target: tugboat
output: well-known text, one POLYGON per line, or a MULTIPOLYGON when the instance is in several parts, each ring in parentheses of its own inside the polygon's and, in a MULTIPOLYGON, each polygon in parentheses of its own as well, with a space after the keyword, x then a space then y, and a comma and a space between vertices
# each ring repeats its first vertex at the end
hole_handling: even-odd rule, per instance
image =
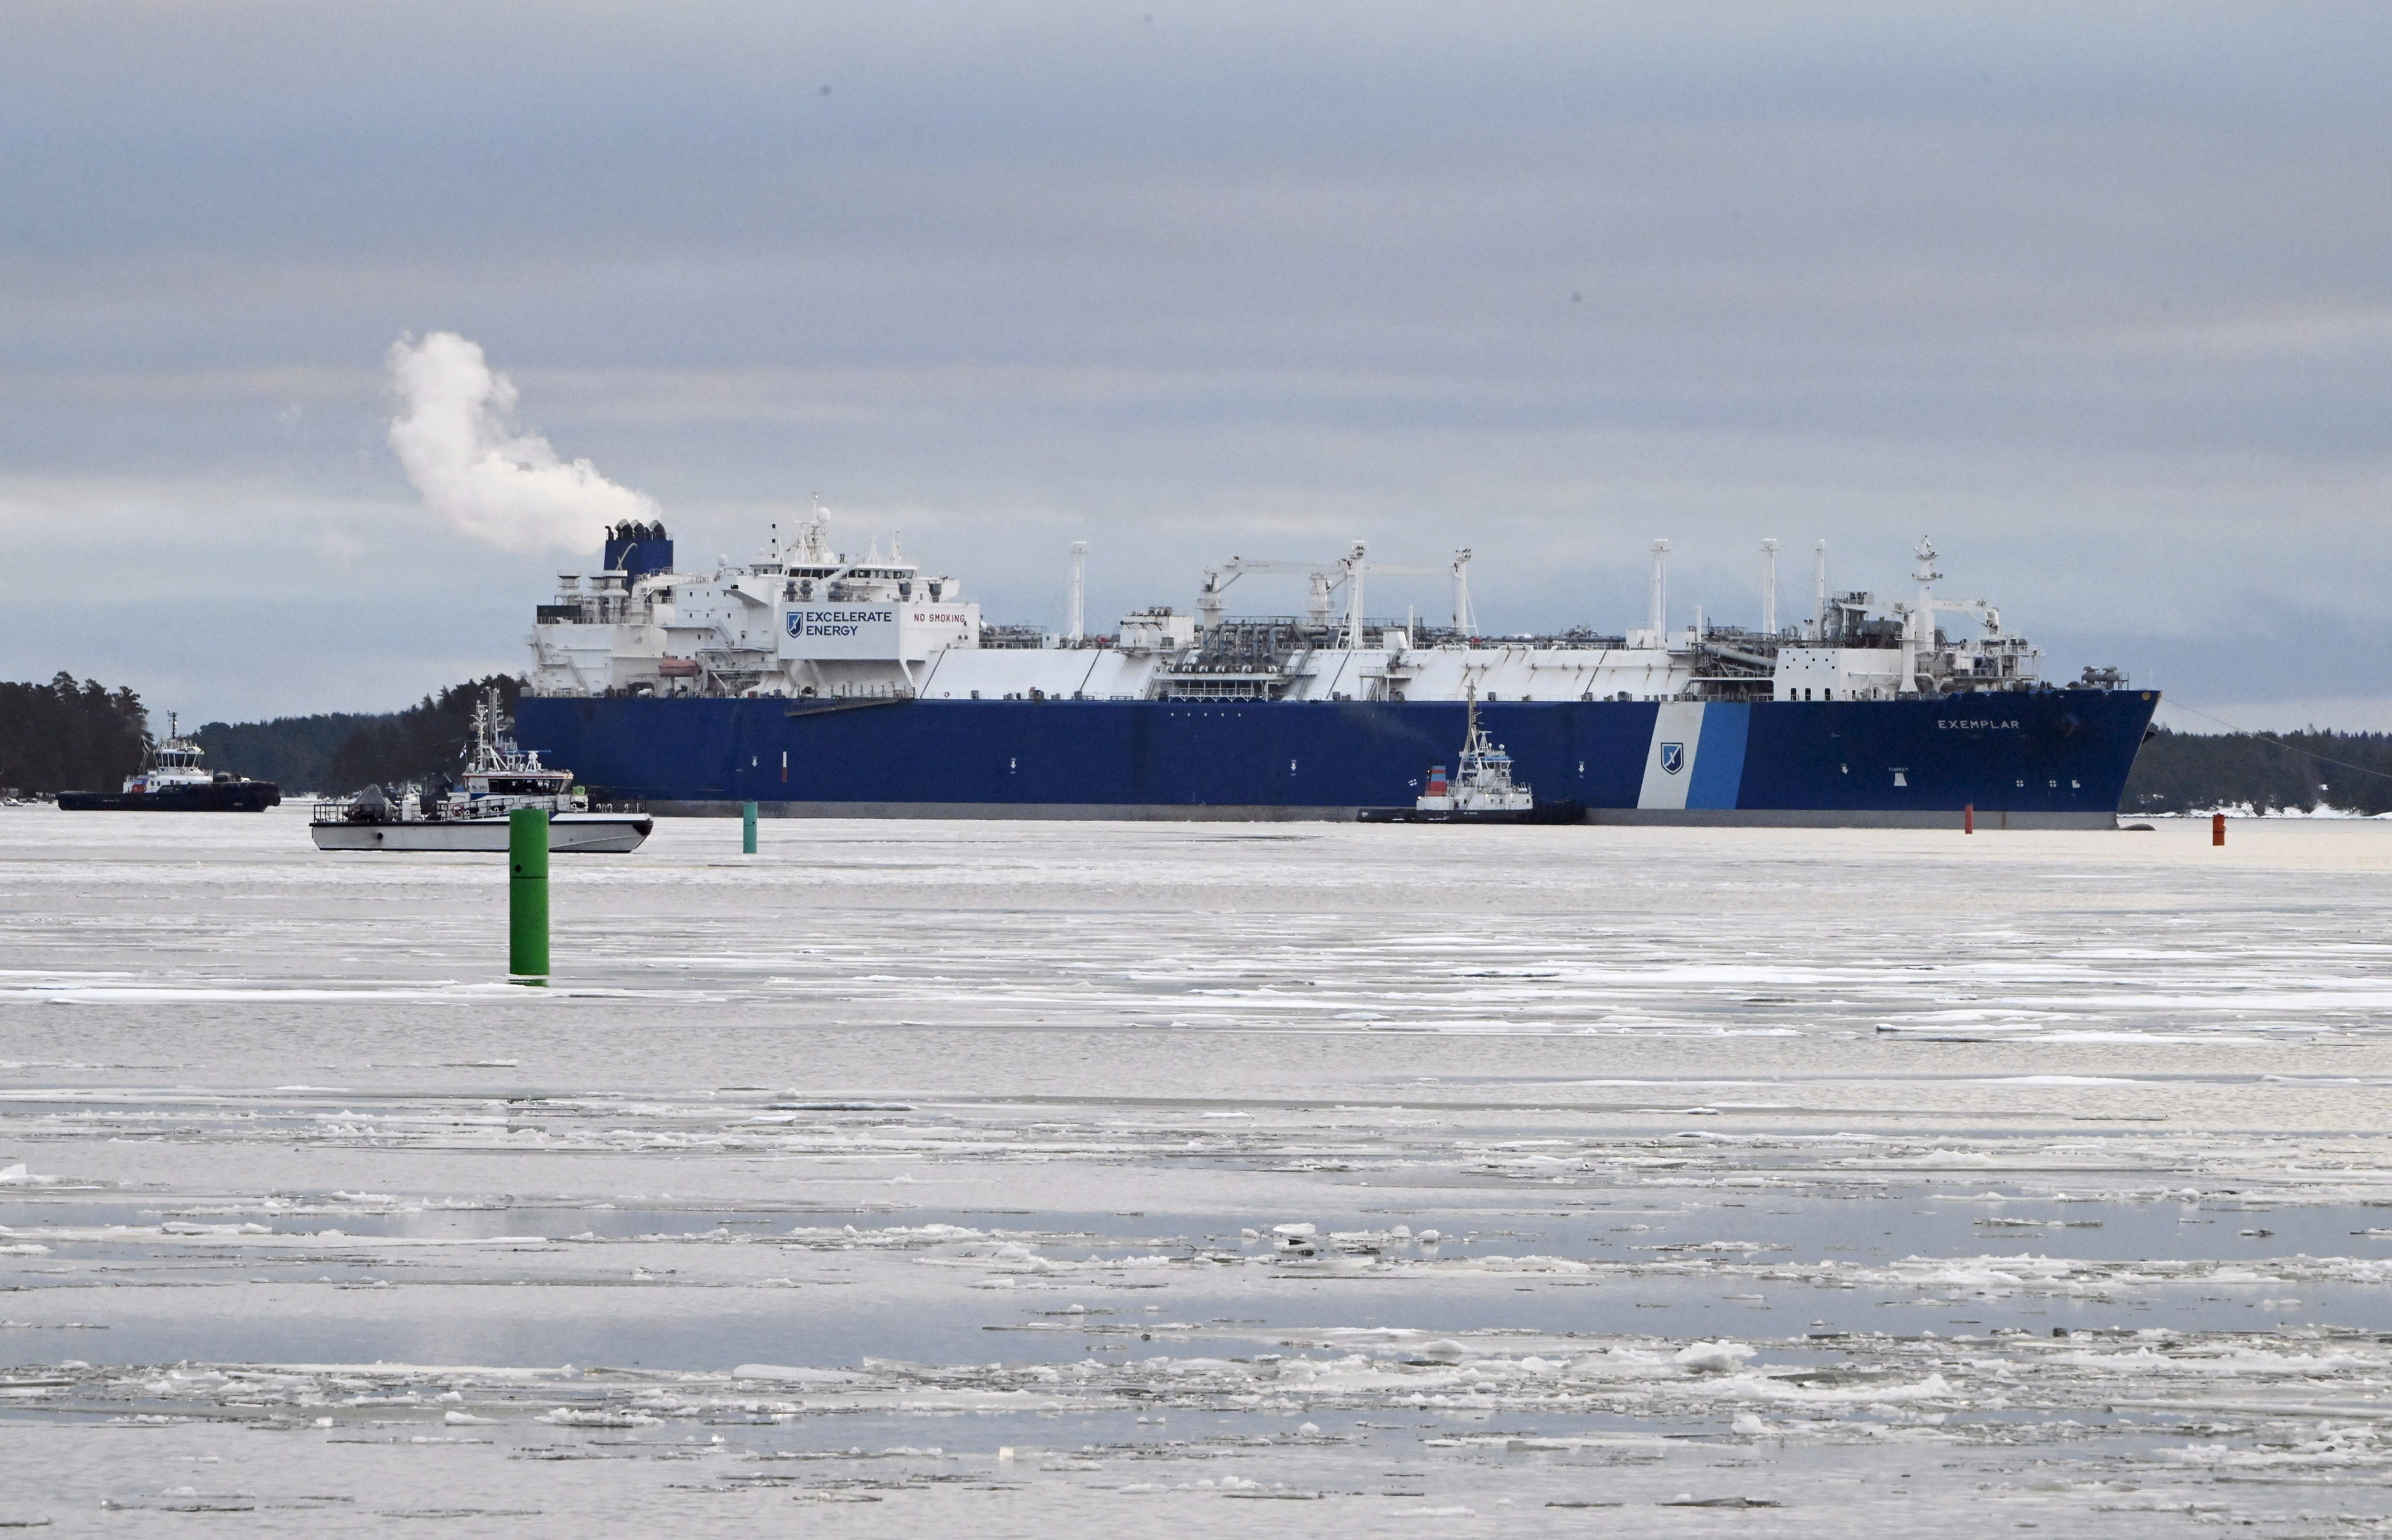
POLYGON ((653 830, 653 819, 643 811, 592 810, 585 793, 574 784, 571 771, 541 766, 538 751, 522 751, 514 741, 493 689, 474 707, 474 734, 461 786, 430 790, 403 785, 395 796, 377 784, 351 798, 317 803, 310 820, 310 836, 320 850, 468 851, 503 853, 509 849, 511 814, 519 809, 535 808, 548 811, 551 853, 626 853, 636 849, 653 830))
POLYGON ((1502 745, 1493 743, 1476 718, 1475 686, 1467 694, 1467 731, 1455 775, 1450 782, 1444 765, 1432 767, 1426 790, 1410 808, 1368 808, 1358 810, 1358 821, 1376 822, 1498 823, 1519 824, 1577 823, 1584 818, 1580 804, 1568 799, 1539 805, 1530 787, 1513 782, 1510 757, 1502 745))
POLYGON ((56 801, 61 810, 259 811, 280 804, 279 785, 202 769, 203 750, 179 734, 176 714, 169 713, 169 736, 148 753, 143 770, 124 780, 121 793, 60 791, 56 801))

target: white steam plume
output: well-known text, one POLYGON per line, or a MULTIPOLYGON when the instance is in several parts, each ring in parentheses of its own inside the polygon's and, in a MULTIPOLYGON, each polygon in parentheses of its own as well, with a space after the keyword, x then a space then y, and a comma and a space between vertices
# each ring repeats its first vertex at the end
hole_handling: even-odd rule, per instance
POLYGON ((519 396, 512 382, 489 369, 480 345, 453 332, 435 331, 417 343, 404 337, 391 346, 386 361, 392 384, 406 405, 392 424, 388 439, 428 509, 471 537, 505 550, 594 546, 604 525, 626 519, 654 520, 659 511, 653 498, 604 478, 587 459, 563 462, 544 437, 514 432, 508 421, 519 396))

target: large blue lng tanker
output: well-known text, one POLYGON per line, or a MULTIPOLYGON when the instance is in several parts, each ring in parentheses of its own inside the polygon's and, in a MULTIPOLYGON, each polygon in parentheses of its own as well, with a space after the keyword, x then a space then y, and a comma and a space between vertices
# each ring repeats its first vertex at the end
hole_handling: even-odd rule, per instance
MULTIPOLYGON (((781 815, 1279 820, 1354 818, 1362 808, 1408 805, 1462 744, 1469 700, 1540 803, 1577 802, 1589 822, 1954 827, 1968 806, 1985 828, 2110 828, 2158 698, 2102 668, 2061 688, 2039 679, 2041 655, 1982 602, 1935 598, 1932 547, 1919 546, 1917 595, 1878 616, 1870 594, 1826 592, 1823 544, 1814 615, 1785 628, 1664 627, 1664 543, 1656 542, 1652 624, 1623 635, 1498 639, 1474 635, 1464 550, 1452 562, 1453 627, 1365 618, 1366 575, 1364 549, 1320 565, 1234 561, 1207 573, 1195 615, 1159 608, 1124 617, 1112 637, 1080 635, 1076 550, 1072 623, 1060 637, 985 625, 954 581, 874 550, 860 562, 834 552, 820 512, 751 563, 678 573, 660 525, 618 525, 590 586, 572 574, 538 614, 530 686, 518 707, 518 734, 605 798, 640 799, 659 814, 730 812, 748 800, 781 815), (1313 597, 1305 616, 1226 615, 1225 590, 1262 571, 1309 576, 1313 597), (1951 639, 1935 623, 1945 613, 1971 616, 1979 634, 1951 639)), ((1774 541, 1763 603, 1774 610, 1774 541)))

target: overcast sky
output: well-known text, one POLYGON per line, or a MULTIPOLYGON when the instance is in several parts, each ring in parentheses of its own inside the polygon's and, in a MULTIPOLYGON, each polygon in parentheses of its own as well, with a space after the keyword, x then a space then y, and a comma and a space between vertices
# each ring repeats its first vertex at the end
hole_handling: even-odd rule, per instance
MULTIPOLYGON (((902 526, 907 555, 961 577, 993 619, 1060 622, 1067 544, 1089 541, 1091 617, 1192 599, 1202 565, 1234 553, 1313 559, 1364 538, 1384 561, 1432 564, 1470 545, 1481 624, 1499 629, 1641 623, 1648 540, 1672 538, 1675 618, 1757 619, 1760 539, 1786 544, 1785 613, 1807 611, 1812 543, 1828 538, 1836 587, 1898 590, 1918 536, 1934 537, 1951 596, 1991 598, 2065 676, 2105 663, 2237 724, 2392 728, 2384 595, 2392 588, 2392 6, 2355 6, 1187 5, 260 5, 14 3, 0 19, 0 529, 9 567, 0 678, 94 675, 195 718, 394 706, 471 672, 520 666, 533 605, 592 551, 485 546, 426 511, 390 446, 392 343, 453 330, 517 385, 519 424, 661 507, 684 560, 742 555, 819 493, 849 546, 902 526)), ((1442 613, 1442 581, 1379 579, 1372 608, 1442 613)))

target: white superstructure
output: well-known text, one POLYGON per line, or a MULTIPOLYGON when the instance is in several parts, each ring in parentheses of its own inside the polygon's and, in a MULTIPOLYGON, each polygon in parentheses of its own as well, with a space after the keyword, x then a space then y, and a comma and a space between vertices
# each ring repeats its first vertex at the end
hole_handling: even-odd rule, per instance
POLYGON ((531 686, 538 694, 662 694, 836 696, 917 692, 937 659, 982 645, 982 622, 978 604, 963 602, 954 579, 926 576, 901 556, 895 537, 885 559, 875 547, 860 561, 829 549, 827 516, 819 512, 785 543, 776 525, 760 557, 744 565, 720 561, 710 573, 601 571, 585 589, 578 574, 561 575, 557 600, 540 607, 531 686))
MULTIPOLYGON (((1193 614, 1164 605, 1124 616, 1112 635, 1082 635, 1085 549, 1071 552, 1072 617, 1061 634, 987 624, 954 577, 929 575, 902 557, 896 538, 857 559, 832 549, 828 515, 818 510, 786 540, 777 527, 758 559, 697 572, 673 571, 661 528, 629 526, 609 533, 609 551, 663 550, 662 568, 613 567, 591 576, 563 574, 555 601, 540 606, 529 689, 539 696, 688 695, 811 698, 1282 700, 1293 701, 1853 701, 2038 687, 2042 655, 1982 602, 1936 599, 1932 546, 1918 547, 1917 595, 1878 616, 1870 593, 1828 594, 1820 543, 1816 611, 1807 622, 1776 629, 1667 624, 1666 541, 1655 541, 1649 624, 1623 634, 1490 638, 1476 633, 1463 550, 1447 567, 1394 567, 1370 562, 1358 542, 1344 558, 1315 563, 1235 559, 1207 573, 1193 614), (1450 574, 1454 624, 1368 618, 1362 605, 1367 574, 1450 574), (1303 616, 1228 616, 1223 593, 1248 574, 1304 576, 1311 590, 1303 616), (1975 619, 1974 634, 1947 637, 1935 618, 1958 612, 1975 619)), ((1764 543, 1764 613, 1774 621, 1775 541, 1764 543)), ((2112 671, 2088 671, 2087 683, 2122 684, 2112 671)))
POLYGON ((177 713, 169 712, 169 734, 150 752, 143 769, 123 782, 123 794, 145 795, 157 794, 172 789, 210 785, 215 778, 202 766, 203 753, 197 744, 179 734, 177 713))
POLYGON ((1440 766, 1432 769, 1429 787, 1415 802, 1415 811, 1431 814, 1517 814, 1530 812, 1536 806, 1532 788, 1514 782, 1511 757, 1488 735, 1477 718, 1476 696, 1469 698, 1465 740, 1450 780, 1440 766))

